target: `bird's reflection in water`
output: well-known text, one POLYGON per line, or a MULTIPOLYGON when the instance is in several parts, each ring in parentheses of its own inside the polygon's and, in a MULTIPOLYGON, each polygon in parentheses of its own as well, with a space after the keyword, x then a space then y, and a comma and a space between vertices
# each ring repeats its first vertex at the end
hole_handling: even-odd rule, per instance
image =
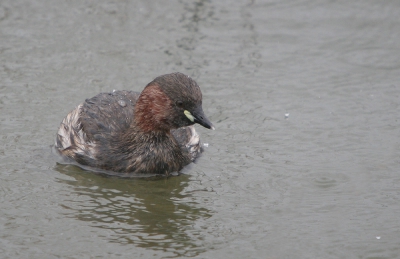
POLYGON ((142 247, 170 252, 177 256, 194 256, 204 251, 205 247, 202 243, 203 235, 201 230, 198 226, 197 221, 210 217, 212 212, 204 208, 200 208, 197 204, 191 202, 190 194, 184 193, 184 189, 189 183, 189 175, 160 179, 148 179, 144 178, 134 179, 124 179, 97 175, 83 170, 75 166, 69 165, 58 165, 54 168, 59 172, 74 178, 70 180, 58 179, 72 187, 71 196, 66 197, 62 206, 72 211, 71 215, 82 221, 89 221, 91 226, 112 230, 112 234, 108 237, 110 242, 133 244, 142 247))

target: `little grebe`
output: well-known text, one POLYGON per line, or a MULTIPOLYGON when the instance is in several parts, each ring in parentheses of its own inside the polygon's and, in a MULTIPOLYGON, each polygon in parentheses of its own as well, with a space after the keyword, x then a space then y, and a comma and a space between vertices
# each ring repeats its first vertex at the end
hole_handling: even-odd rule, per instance
POLYGON ((63 157, 76 162, 82 165, 130 175, 139 174, 168 174, 179 171, 197 157, 201 150, 199 137, 194 128, 193 124, 197 123, 209 129, 214 129, 213 125, 206 117, 202 109, 202 94, 198 85, 193 79, 181 73, 173 73, 160 76, 148 84, 140 94, 132 91, 114 91, 110 93, 101 93, 79 105, 64 118, 57 132, 55 148, 63 157))

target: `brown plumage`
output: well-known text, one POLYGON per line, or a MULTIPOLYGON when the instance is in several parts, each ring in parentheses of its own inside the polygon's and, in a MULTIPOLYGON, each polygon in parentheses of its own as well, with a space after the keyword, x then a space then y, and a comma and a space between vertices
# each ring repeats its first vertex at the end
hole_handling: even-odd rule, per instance
POLYGON ((202 95, 199 87, 196 82, 186 75, 179 73, 173 73, 158 77, 148 84, 141 94, 130 91, 115 91, 111 93, 101 93, 79 105, 65 117, 60 126, 56 138, 55 149, 64 157, 82 165, 120 173, 125 175, 148 174, 167 174, 179 171, 197 157, 201 149, 198 136, 192 124, 198 123, 207 128, 215 129, 202 112, 202 95))

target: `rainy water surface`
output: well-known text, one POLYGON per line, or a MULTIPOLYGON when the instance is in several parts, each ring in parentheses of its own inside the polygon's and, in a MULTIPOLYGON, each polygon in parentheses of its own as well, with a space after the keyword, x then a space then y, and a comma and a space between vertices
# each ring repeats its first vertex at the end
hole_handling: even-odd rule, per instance
POLYGON ((400 1, 394 1, 205 1, 39 1, 0 1, 0 252, 2 258, 329 258, 400 258, 400 84, 400 1), (176 71, 186 73, 198 82, 203 92, 203 109, 216 127, 215 132, 196 126, 203 141, 208 144, 202 157, 179 176, 166 179, 124 179, 100 176, 71 165, 58 165, 50 153, 57 128, 63 117, 80 102, 99 93, 125 89, 139 91, 156 76, 176 71))

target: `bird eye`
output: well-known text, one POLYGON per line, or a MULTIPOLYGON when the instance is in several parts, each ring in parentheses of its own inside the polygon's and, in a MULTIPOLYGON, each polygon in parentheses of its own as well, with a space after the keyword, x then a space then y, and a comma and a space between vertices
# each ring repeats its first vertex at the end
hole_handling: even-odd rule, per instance
POLYGON ((183 106, 183 102, 181 101, 177 101, 176 104, 179 108, 182 108, 183 106))

